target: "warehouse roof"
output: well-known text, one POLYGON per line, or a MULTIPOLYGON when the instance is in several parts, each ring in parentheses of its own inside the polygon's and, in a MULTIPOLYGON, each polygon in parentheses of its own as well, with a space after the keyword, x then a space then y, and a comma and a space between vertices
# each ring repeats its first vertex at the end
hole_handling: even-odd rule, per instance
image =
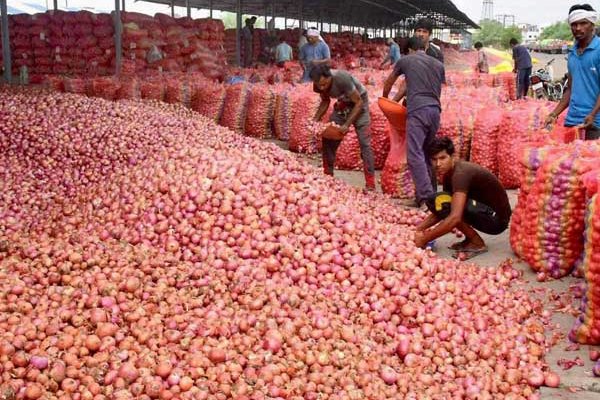
MULTIPOLYGON (((242 14, 270 15, 308 21, 320 21, 351 26, 379 28, 389 27, 399 24, 410 27, 418 17, 427 16, 435 20, 437 28, 466 29, 470 27, 477 28, 479 27, 449 0, 301 0, 241 0, 242 14), (273 4, 274 12, 270 11, 273 4)), ((223 11, 236 12, 238 0, 187 0, 192 8, 212 8, 223 11)), ((186 0, 139 0, 149 2, 186 7, 186 0)))

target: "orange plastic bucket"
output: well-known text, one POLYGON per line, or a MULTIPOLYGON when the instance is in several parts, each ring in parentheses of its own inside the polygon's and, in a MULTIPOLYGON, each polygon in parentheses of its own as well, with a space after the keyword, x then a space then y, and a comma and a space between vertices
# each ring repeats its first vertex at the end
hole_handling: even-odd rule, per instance
POLYGON ((407 112, 406 107, 401 104, 387 98, 383 97, 379 97, 378 104, 380 108, 392 126, 399 130, 405 131, 404 125, 406 121, 406 114, 407 112))

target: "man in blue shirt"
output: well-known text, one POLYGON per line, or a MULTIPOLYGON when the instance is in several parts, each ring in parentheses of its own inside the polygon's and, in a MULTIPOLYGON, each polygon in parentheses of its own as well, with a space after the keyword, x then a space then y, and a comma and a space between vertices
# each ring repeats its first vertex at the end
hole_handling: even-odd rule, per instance
POLYGON ((400 58, 401 57, 400 52, 400 48, 398 44, 392 38, 388 38, 387 41, 388 47, 389 45, 389 50, 388 54, 383 61, 380 66, 380 68, 384 68, 382 67, 388 62, 393 66, 400 58))
POLYGON ((314 29, 308 29, 307 34, 307 38, 308 42, 300 49, 299 58, 301 64, 304 70, 302 81, 307 82, 311 81, 310 72, 315 66, 329 63, 331 58, 330 54, 330 50, 327 44, 322 39, 318 31, 314 29))
POLYGON ((550 125, 556 122, 557 117, 568 107, 568 111, 565 121, 565 126, 570 127, 577 126, 585 130, 585 140, 600 139, 600 116, 598 112, 600 108, 600 39, 595 34, 595 24, 598 19, 596 11, 588 4, 571 6, 568 19, 575 42, 574 46, 569 50, 568 61, 568 84, 564 91, 562 99, 546 119, 546 124, 550 125))
POLYGON ((532 64, 531 57, 528 50, 525 46, 518 44, 517 38, 511 38, 509 43, 512 49, 512 57, 514 61, 514 65, 513 72, 517 73, 516 83, 517 91, 517 99, 525 98, 528 92, 530 76, 532 71, 532 64))
POLYGON ((292 60, 292 47, 288 44, 287 44, 286 40, 283 36, 280 38, 280 42, 277 46, 275 50, 275 54, 276 64, 280 67, 282 67, 286 64, 284 63, 292 60))

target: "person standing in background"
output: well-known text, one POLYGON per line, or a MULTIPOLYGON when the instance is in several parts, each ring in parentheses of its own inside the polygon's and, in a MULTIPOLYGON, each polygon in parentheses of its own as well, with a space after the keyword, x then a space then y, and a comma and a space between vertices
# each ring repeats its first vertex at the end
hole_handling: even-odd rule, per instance
POLYGON ((284 67, 285 63, 292 60, 293 55, 293 51, 291 46, 286 42, 285 37, 281 36, 280 42, 275 49, 275 61, 278 67, 284 67))
POLYGON ((303 46, 308 43, 306 35, 308 30, 304 29, 301 34, 298 43, 298 51, 300 51, 303 46))
POLYGON ((245 25, 241 32, 244 54, 242 62, 242 66, 247 68, 252 66, 253 62, 253 42, 254 24, 257 17, 245 18, 245 25))
POLYGON ((512 49, 512 57, 514 61, 514 65, 513 72, 517 73, 516 79, 517 99, 521 99, 526 97, 528 92, 530 76, 532 71, 532 61, 529 52, 525 46, 518 44, 517 38, 511 38, 509 42, 510 46, 512 49))
POLYGON ((388 54, 384 59, 379 68, 383 68, 386 63, 389 62, 392 66, 401 58, 399 45, 395 42, 393 38, 388 38, 387 41, 387 45, 389 46, 389 50, 388 54))
POLYGON ((489 67, 486 53, 482 50, 483 46, 481 42, 475 42, 474 46, 478 53, 478 61, 477 68, 478 72, 483 73, 489 73, 489 67))
POLYGON ((329 63, 331 58, 330 54, 330 50, 327 44, 322 39, 318 31, 314 29, 308 29, 307 34, 308 43, 301 48, 299 55, 299 59, 304 71, 302 78, 302 82, 307 82, 311 81, 310 72, 316 66, 329 63))

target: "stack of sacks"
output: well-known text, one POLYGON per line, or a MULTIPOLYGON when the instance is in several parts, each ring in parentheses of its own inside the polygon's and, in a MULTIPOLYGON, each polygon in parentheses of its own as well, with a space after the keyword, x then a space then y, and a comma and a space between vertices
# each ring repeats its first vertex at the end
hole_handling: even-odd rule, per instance
POLYGON ((245 133, 246 135, 263 139, 272 137, 273 133, 272 127, 273 123, 275 104, 275 94, 269 85, 263 84, 254 84, 250 86, 250 96, 245 124, 245 133))
POLYGON ((502 135, 502 139, 498 141, 498 175, 499 179, 505 188, 509 189, 518 187, 521 175, 523 171, 522 166, 518 161, 518 150, 521 143, 525 142, 538 140, 542 136, 548 136, 548 133, 541 130, 544 126, 544 118, 552 110, 552 104, 546 102, 534 101, 518 101, 511 104, 513 108, 505 110, 504 117, 500 129, 502 135))
MULTIPOLYGON (((99 76, 113 74, 115 65, 114 18, 108 14, 94 14, 88 11, 69 12, 63 11, 49 11, 45 13, 32 15, 20 14, 9 16, 13 62, 13 73, 18 74, 21 66, 27 66, 33 83, 41 83, 43 74, 66 74, 78 76, 99 76)), ((123 32, 123 73, 131 75, 150 69, 166 71, 199 71, 212 78, 218 77, 221 73, 225 55, 221 49, 224 41, 224 28, 221 21, 206 19, 173 18, 160 13, 154 17, 139 13, 122 12, 123 32)))
POLYGON ((241 82, 235 84, 227 85, 226 90, 225 104, 223 110, 220 120, 220 125, 227 127, 239 134, 243 134, 244 132, 250 94, 249 85, 246 83, 241 82))
MULTIPOLYGON (((540 157, 539 167, 535 173, 535 179, 528 191, 527 198, 517 204, 517 209, 522 207, 521 218, 517 218, 513 223, 521 225, 522 238, 510 239, 518 245, 516 251, 536 272, 540 273, 540 280, 547 277, 560 278, 571 273, 583 249, 582 237, 584 228, 585 192, 582 176, 596 166, 600 151, 600 147, 586 142, 576 142, 566 145, 557 145, 546 150, 545 157, 540 157)), ((518 229, 511 229, 511 233, 520 231, 518 229)))

